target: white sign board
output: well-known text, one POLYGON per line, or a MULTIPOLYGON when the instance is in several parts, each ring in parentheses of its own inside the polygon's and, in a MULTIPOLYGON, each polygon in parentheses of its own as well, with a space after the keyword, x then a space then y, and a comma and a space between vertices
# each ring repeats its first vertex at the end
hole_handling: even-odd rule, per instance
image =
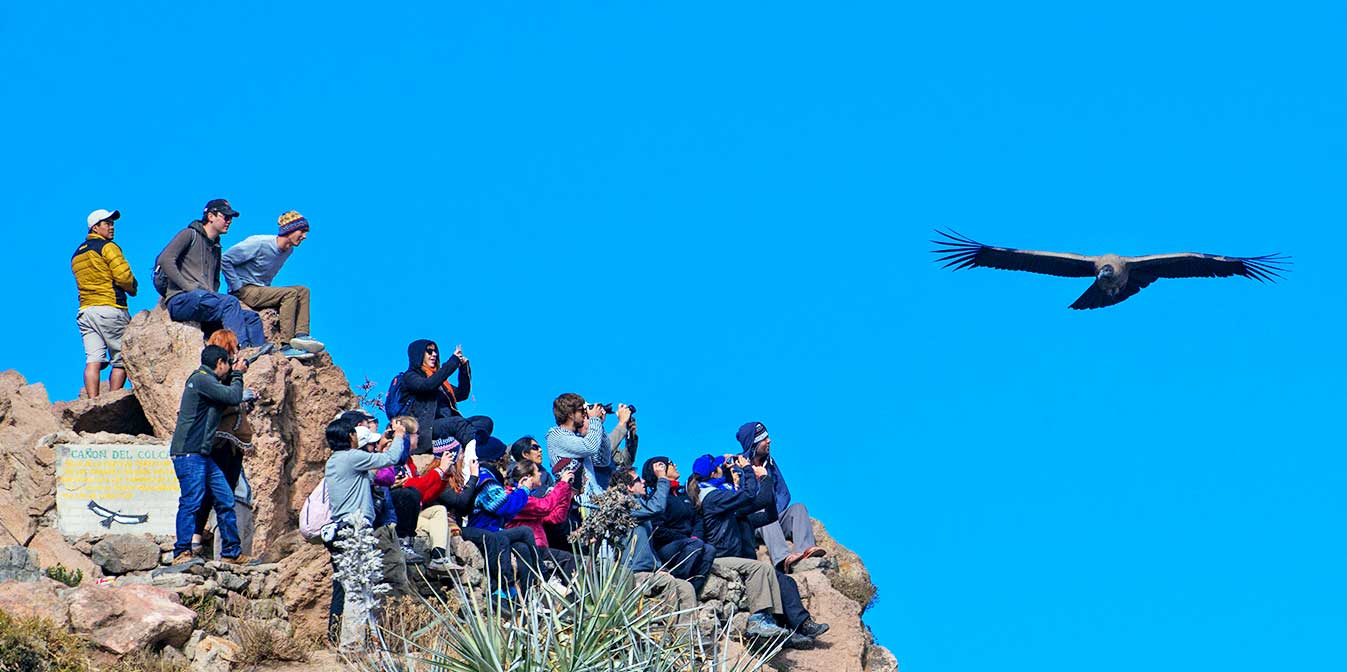
POLYGON ((174 536, 179 487, 166 445, 98 445, 56 444, 57 509, 59 530, 68 536, 133 533, 174 536))

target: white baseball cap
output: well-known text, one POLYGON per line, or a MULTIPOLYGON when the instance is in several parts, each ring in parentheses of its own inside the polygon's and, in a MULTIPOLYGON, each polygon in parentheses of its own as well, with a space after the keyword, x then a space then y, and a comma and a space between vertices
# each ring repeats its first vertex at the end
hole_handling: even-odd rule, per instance
POLYGON ((118 210, 109 211, 101 208, 93 211, 87 216, 87 223, 89 228, 102 221, 107 220, 117 220, 121 216, 118 210))
POLYGON ((381 438, 380 434, 372 431, 363 425, 356 426, 357 442, 357 448, 362 448, 371 444, 377 444, 381 438))

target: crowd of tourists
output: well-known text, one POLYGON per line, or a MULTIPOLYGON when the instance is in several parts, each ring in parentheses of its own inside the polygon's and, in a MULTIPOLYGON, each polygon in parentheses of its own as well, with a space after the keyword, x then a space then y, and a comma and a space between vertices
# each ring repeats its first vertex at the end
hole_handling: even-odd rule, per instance
MULTIPOLYGON (((791 574, 805 558, 821 556, 807 508, 793 500, 764 424, 750 421, 739 427, 733 452, 696 456, 684 475, 675 459, 661 455, 638 461, 639 440, 633 406, 588 403, 577 393, 560 394, 552 403, 554 424, 540 441, 526 435, 506 445, 487 416, 464 416, 458 405, 469 397, 473 372, 461 347, 446 355, 433 339, 409 343, 407 368, 393 379, 385 399, 386 425, 361 407, 339 413, 324 430, 330 453, 322 480, 299 513, 304 537, 326 545, 337 566, 345 526, 370 527, 382 562, 382 578, 395 595, 414 593, 408 567, 445 576, 461 570, 451 551, 454 536, 480 549, 489 592, 506 609, 524 609, 531 590, 551 590, 562 596, 598 540, 574 537, 602 497, 625 497, 636 525, 620 543, 604 544, 652 595, 660 597, 688 625, 714 568, 744 577, 748 638, 781 638, 788 647, 807 648, 829 627, 812 619, 791 574), (759 560, 760 543, 769 559, 759 560)), ((249 497, 242 459, 251 450, 252 432, 246 418, 256 395, 243 384, 251 360, 269 352, 305 360, 324 347, 309 335, 309 290, 271 285, 287 258, 308 236, 308 220, 292 210, 279 216, 277 234, 255 235, 223 251, 220 239, 239 215, 225 199, 208 201, 201 217, 176 234, 157 258, 153 279, 172 320, 201 323, 206 339, 198 368, 187 379, 169 453, 180 485, 173 564, 182 566, 213 554, 204 541, 209 513, 214 511, 221 562, 252 563, 240 533, 239 500, 249 497), (278 342, 267 343, 257 310, 276 307, 280 314, 278 342), (222 272, 229 292, 219 292, 222 272)), ((126 384, 120 354, 122 333, 130 319, 125 298, 136 294, 138 283, 113 238, 119 211, 96 210, 88 216, 89 235, 71 260, 81 299, 77 320, 86 348, 85 388, 90 396, 98 395, 101 369, 110 367, 112 388, 126 384)), ((367 613, 334 577, 330 626, 344 648, 364 642, 367 613)))

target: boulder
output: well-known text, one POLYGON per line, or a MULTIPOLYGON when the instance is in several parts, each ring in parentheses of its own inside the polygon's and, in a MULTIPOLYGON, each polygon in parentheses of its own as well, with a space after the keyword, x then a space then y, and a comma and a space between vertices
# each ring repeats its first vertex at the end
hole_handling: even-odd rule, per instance
POLYGON ((105 650, 118 655, 124 655, 133 651, 165 645, 181 647, 193 631, 196 615, 192 610, 182 605, 174 593, 157 587, 146 585, 93 585, 75 588, 67 594, 72 629, 105 650))
POLYGON ((0 544, 26 544, 36 532, 41 518, 55 507, 54 482, 54 451, 48 446, 35 448, 39 438, 61 428, 50 410, 50 404, 45 388, 40 384, 29 384, 17 371, 0 372, 0 544))
POLYGON ((43 576, 39 568, 39 559, 36 553, 22 546, 16 545, 0 546, 0 581, 17 581, 32 582, 37 581, 43 576))
POLYGON ((282 596, 285 607, 291 615, 293 625, 298 633, 314 638, 321 637, 327 630, 327 612, 331 599, 331 559, 323 545, 302 543, 281 560, 277 576, 282 587, 282 596))
POLYGON ((40 529, 28 545, 29 550, 38 553, 43 569, 60 565, 71 571, 80 570, 87 581, 103 575, 100 569, 88 556, 75 549, 55 528, 45 527, 40 529))
POLYGON ((17 618, 44 618, 63 629, 68 627, 70 623, 68 607, 57 591, 67 588, 63 583, 45 578, 33 581, 0 581, 0 611, 17 618))
POLYGON ((152 570, 160 565, 160 552, 158 544, 144 536, 124 534, 106 536, 92 547, 92 559, 106 574, 119 575, 135 571, 152 570))
POLYGON ((106 432, 128 435, 150 435, 154 432, 147 419, 133 390, 123 389, 105 392, 92 399, 84 398, 70 402, 58 402, 51 407, 63 428, 77 432, 106 432))
POLYGON ((157 308, 147 311, 140 311, 133 316, 123 335, 123 360, 136 397, 139 401, 144 414, 157 437, 166 438, 171 436, 185 380, 200 364, 200 353, 205 341, 201 329, 193 323, 179 323, 171 321, 165 309, 157 308))

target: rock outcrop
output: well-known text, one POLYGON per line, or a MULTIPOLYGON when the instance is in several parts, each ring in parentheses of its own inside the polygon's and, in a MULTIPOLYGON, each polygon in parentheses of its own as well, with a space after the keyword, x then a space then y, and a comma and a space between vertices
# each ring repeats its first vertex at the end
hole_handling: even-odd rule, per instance
POLYGON ((29 384, 17 371, 0 372, 0 545, 27 544, 37 532, 40 518, 55 506, 54 481, 54 452, 51 447, 38 447, 40 437, 59 430, 59 424, 50 409, 51 405, 44 386, 40 384, 29 384))
MULTIPOLYGON (((161 446, 172 434, 185 379, 198 365, 204 335, 196 325, 171 322, 161 308, 135 314, 124 337, 124 355, 132 390, 106 392, 95 398, 52 405, 42 384, 30 384, 15 371, 0 372, 0 609, 19 615, 39 613, 95 642, 103 651, 119 654, 148 645, 170 644, 200 669, 228 669, 230 626, 240 618, 260 619, 309 640, 325 631, 331 579, 330 558, 323 547, 304 542, 297 534, 297 516, 305 497, 319 481, 329 452, 322 433, 327 423, 339 412, 359 403, 343 371, 324 352, 305 362, 270 354, 253 362, 244 384, 259 394, 248 417, 254 429, 253 453, 245 457, 245 469, 252 487, 255 533, 252 554, 266 562, 261 569, 229 568, 212 563, 187 569, 163 566, 171 559, 171 539, 136 535, 63 537, 56 526, 55 444, 150 443, 161 446), (82 573, 86 581, 74 589, 45 577, 43 570, 57 564, 82 573), (220 616, 204 626, 182 602, 199 606, 212 599, 224 606, 220 616)), ((794 574, 810 612, 833 627, 814 650, 783 652, 773 663, 773 671, 888 672, 897 669, 892 654, 876 644, 861 618, 876 592, 862 561, 817 526, 816 537, 829 556, 804 561, 794 574)), ((707 585, 706 603, 723 617, 734 612, 744 590, 736 576, 719 576, 707 585)), ((476 590, 484 589, 483 561, 475 546, 456 540, 452 552, 466 567, 462 577, 476 590)), ((264 326, 274 329, 274 311, 263 311, 264 326)))

